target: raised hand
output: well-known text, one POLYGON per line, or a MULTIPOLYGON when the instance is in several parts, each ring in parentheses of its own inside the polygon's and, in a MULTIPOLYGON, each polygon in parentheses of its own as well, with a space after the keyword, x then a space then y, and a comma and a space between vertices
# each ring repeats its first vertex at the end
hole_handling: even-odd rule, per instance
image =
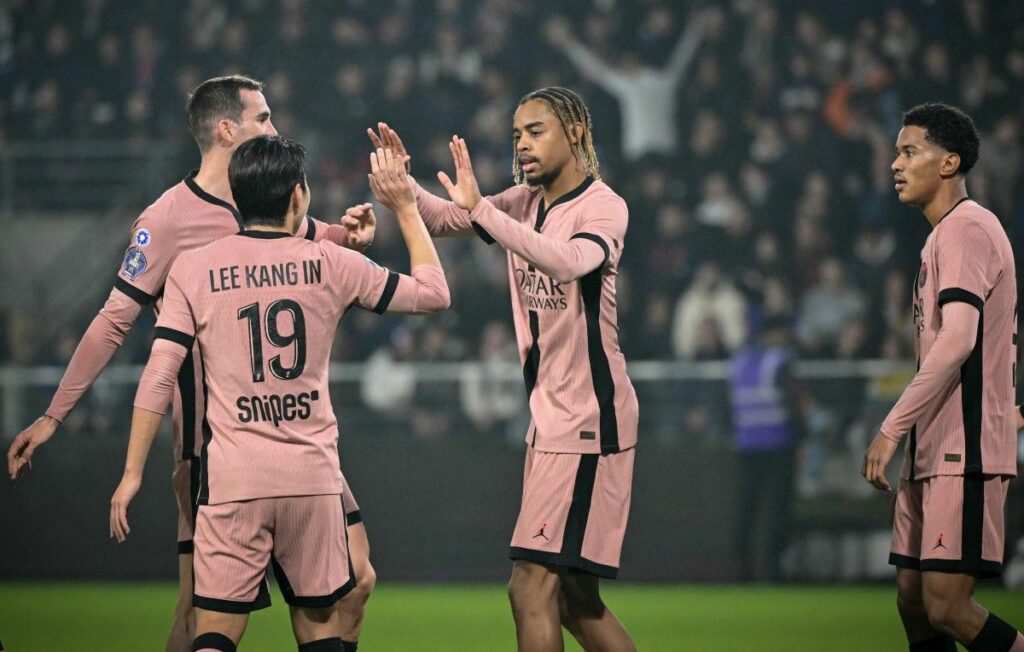
POLYGON ((373 145, 377 149, 389 149, 404 163, 406 172, 410 172, 410 164, 411 158, 396 131, 383 122, 379 122, 378 127, 379 133, 374 132, 372 128, 367 128, 367 133, 373 145))
POLYGON ((110 536, 116 539, 119 543, 123 543, 130 531, 127 519, 127 511, 128 507, 138 492, 141 486, 142 477, 138 475, 125 473, 111 500, 109 520, 109 528, 110 536))
POLYGON ((16 437, 9 448, 7 455, 8 472, 12 480, 21 476, 24 471, 31 468, 31 458, 36 449, 51 438, 59 425, 58 421, 45 415, 38 419, 16 437))
POLYGON ((374 239, 376 224, 376 217, 372 209, 372 204, 364 203, 347 209, 345 214, 341 219, 341 224, 347 231, 347 243, 350 248, 362 250, 368 247, 374 239))
POLYGON ((376 198, 386 206, 397 212, 411 208, 415 209, 416 203, 411 180, 407 174, 404 163, 390 148, 378 149, 370 155, 371 172, 368 176, 371 189, 376 198))
POLYGON ((468 148, 464 140, 455 134, 449 147, 452 154, 456 172, 456 180, 454 184, 445 172, 439 171, 437 175, 440 182, 445 188, 453 202, 461 208, 472 211, 482 198, 473 170, 468 148))

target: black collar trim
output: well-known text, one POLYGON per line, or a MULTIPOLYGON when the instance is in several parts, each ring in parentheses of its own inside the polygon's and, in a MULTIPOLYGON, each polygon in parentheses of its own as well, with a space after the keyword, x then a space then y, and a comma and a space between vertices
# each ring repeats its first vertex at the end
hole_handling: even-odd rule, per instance
POLYGON ((278 231, 245 230, 244 230, 237 235, 247 237, 261 239, 274 239, 294 237, 294 235, 286 232, 278 231))
POLYGON ((972 199, 968 196, 965 196, 957 202, 940 218, 937 224, 940 223, 949 215, 961 204, 972 199))
POLYGON ((544 200, 542 196, 538 206, 538 213, 535 226, 535 231, 540 232, 547 216, 553 208, 576 199, 581 195, 592 185, 595 179, 589 175, 579 186, 559 197, 546 208, 544 206, 544 200))
POLYGON ((548 206, 545 212, 549 212, 553 208, 564 203, 571 201, 577 198, 581 195, 593 184, 595 180, 592 176, 588 176, 579 186, 558 198, 548 206))
POLYGON ((238 224, 240 230, 244 230, 244 224, 241 216, 237 209, 229 203, 208 193, 197 184, 194 179, 199 170, 197 169, 190 172, 188 176, 183 181, 190 190, 201 199, 207 202, 224 208, 231 212, 238 224))

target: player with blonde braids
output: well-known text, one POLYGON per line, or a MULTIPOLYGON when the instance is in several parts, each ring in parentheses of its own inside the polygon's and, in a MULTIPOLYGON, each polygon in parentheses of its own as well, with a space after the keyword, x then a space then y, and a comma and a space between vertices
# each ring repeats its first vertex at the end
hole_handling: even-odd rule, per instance
MULTIPOLYGON (((553 86, 530 93, 521 100, 513 117, 514 186, 490 198, 481 197, 465 140, 455 135, 450 144, 456 170, 455 183, 442 171, 437 176, 452 200, 448 202, 415 185, 417 205, 430 233, 440 236, 476 233, 489 244, 497 242, 507 250, 515 329, 531 411, 521 508, 509 551, 514 563, 509 592, 520 651, 563 650, 562 626, 587 650, 634 650, 629 634, 600 598, 599 579, 616 577, 630 504, 639 407, 617 339, 616 280, 628 219, 626 202, 600 179, 589 110, 576 92, 553 86)), ((370 130, 371 141, 409 158, 396 132, 380 122, 378 134, 370 130)))

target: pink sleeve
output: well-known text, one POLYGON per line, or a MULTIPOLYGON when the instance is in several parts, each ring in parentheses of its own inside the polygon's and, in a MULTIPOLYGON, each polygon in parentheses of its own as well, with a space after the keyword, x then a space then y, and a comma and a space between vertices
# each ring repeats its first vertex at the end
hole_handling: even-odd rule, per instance
POLYGON ((330 224, 307 215, 304 219, 305 220, 296 231, 296 235, 315 242, 319 242, 323 240, 328 240, 342 247, 349 248, 348 239, 348 230, 339 224, 330 224))
POLYGON ((164 292, 162 308, 156 323, 154 337, 168 339, 179 342, 189 350, 196 333, 196 322, 192 306, 186 293, 188 278, 187 273, 190 266, 189 262, 192 256, 188 252, 179 257, 173 266, 167 278, 164 292))
POLYGON ((386 312, 414 313, 435 312, 445 309, 450 304, 449 291, 443 270, 439 267, 430 265, 420 265, 413 269, 410 277, 380 266, 362 254, 328 245, 321 245, 322 250, 332 261, 333 272, 331 276, 343 308, 353 304, 379 314, 386 312))
POLYGON ((970 304, 981 310, 998 278, 1001 268, 999 255, 991 239, 979 223, 971 221, 960 220, 942 225, 936 240, 936 254, 938 272, 939 306, 952 301, 962 301, 970 304))
POLYGON ((952 302, 942 308, 942 327, 920 368, 881 426, 881 435, 898 444, 917 421, 935 402, 944 400, 959 378, 959 369, 976 345, 980 312, 966 302, 952 302))
POLYGON ((179 252, 179 238, 171 218, 157 209, 151 208, 143 212, 132 227, 131 242, 125 252, 115 283, 117 288, 140 303, 151 301, 161 294, 166 277, 179 252))
POLYGON ((495 240, 507 249, 517 254, 560 282, 565 283, 571 282, 605 265, 611 258, 613 251, 617 253, 622 237, 618 230, 608 229, 603 220, 600 225, 596 219, 592 225, 588 223, 587 230, 576 233, 566 242, 551 238, 535 231, 528 226, 518 222, 496 208, 490 201, 485 199, 480 202, 471 214, 474 223, 478 224, 495 240), (617 235, 614 239, 602 231, 614 230, 617 235))
POLYGON ((172 400, 177 375, 190 348, 179 342, 158 337, 154 341, 149 358, 139 383, 134 403, 134 407, 165 415, 172 400))
POLYGON ((123 342, 127 333, 141 312, 143 306, 118 289, 113 289, 104 306, 93 320, 82 337, 69 363, 58 389, 45 413, 59 422, 63 422, 108 363, 123 342))
POLYGON ((418 313, 435 313, 447 309, 450 305, 450 294, 443 269, 439 266, 427 265, 419 265, 413 269, 410 276, 399 274, 393 296, 384 308, 387 312, 418 314, 418 313))
POLYGON ((471 235, 473 230, 472 224, 468 212, 458 207, 454 202, 440 198, 424 189, 419 183, 412 179, 417 206, 428 232, 433 236, 442 237, 450 236, 471 235))

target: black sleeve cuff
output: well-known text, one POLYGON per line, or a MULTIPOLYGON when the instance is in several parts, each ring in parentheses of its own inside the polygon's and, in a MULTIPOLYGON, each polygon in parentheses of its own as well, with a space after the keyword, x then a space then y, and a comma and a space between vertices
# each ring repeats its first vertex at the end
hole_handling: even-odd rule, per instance
POLYGON ((142 306, 146 306, 155 301, 156 297, 145 292, 127 282, 119 276, 115 276, 114 288, 127 296, 142 306))
POLYGON ((581 232, 573 235, 570 239, 583 239, 591 241, 599 245, 604 252, 604 259, 601 266, 606 266, 610 258, 610 250, 604 239, 594 234, 585 232, 581 232))
POLYGON ((194 340, 194 336, 166 327, 156 327, 154 333, 154 338, 161 339, 165 339, 179 344, 187 350, 191 350, 194 340))
POLYGON ((984 301, 979 297, 971 292, 961 288, 950 288, 939 291, 938 302, 940 307, 951 302, 962 302, 967 303, 973 306, 980 312, 984 306, 984 301))
POLYGON ((471 222, 472 227, 476 233, 480 238, 484 242, 488 245, 493 245, 496 241, 482 226, 475 222, 471 222))
POLYGON ((389 270, 388 278, 380 299, 374 307, 372 311, 378 314, 382 314, 387 310, 394 295, 399 281, 399 275, 395 272, 389 270))
POLYGON ((313 217, 306 215, 307 227, 306 232, 304 238, 311 241, 315 239, 316 226, 313 217))

